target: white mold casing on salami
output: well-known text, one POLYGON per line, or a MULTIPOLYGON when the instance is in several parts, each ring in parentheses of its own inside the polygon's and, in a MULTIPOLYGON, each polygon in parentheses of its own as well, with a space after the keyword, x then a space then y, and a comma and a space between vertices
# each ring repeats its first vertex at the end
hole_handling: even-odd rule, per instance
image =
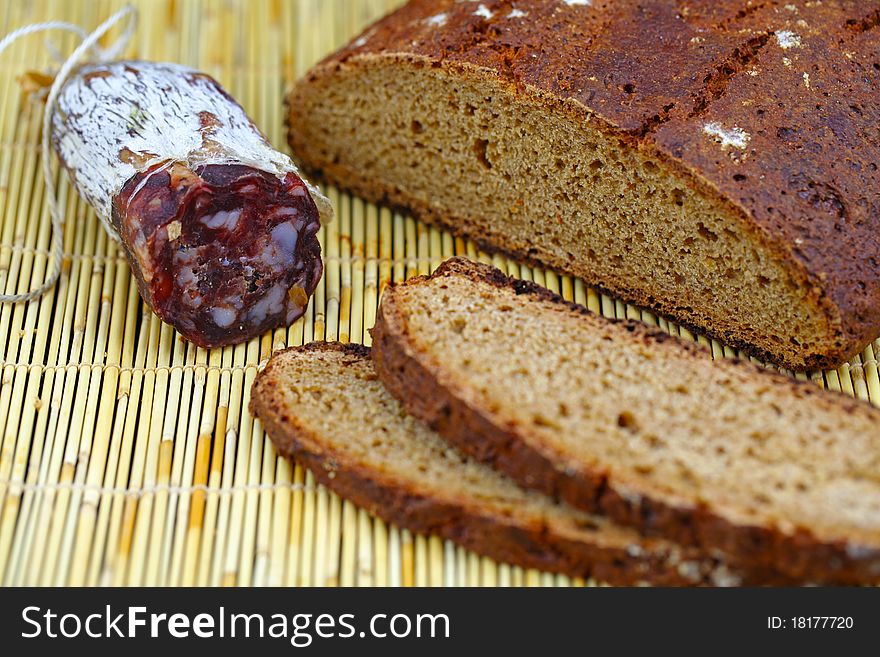
POLYGON ((333 215, 330 203, 316 188, 303 181, 290 158, 274 149, 238 104, 210 76, 177 64, 130 61, 83 66, 63 86, 52 121, 52 143, 81 196, 91 204, 110 234, 124 245, 145 302, 163 319, 196 344, 208 347, 236 343, 280 325, 288 325, 301 315, 323 272, 316 230, 333 215))

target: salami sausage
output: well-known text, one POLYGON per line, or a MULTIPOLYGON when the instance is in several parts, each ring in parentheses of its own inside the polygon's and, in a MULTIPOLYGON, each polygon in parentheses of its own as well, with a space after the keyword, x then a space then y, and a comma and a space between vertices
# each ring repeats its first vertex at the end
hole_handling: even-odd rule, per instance
POLYGON ((120 62, 82 66, 63 86, 52 119, 52 144, 80 194, 93 206, 108 232, 123 245, 143 298, 162 320, 174 326, 183 337, 204 348, 238 343, 276 327, 289 324, 302 315, 323 271, 317 234, 321 220, 331 217, 329 201, 300 177, 290 158, 272 148, 241 107, 211 77, 180 65, 147 62, 120 62))

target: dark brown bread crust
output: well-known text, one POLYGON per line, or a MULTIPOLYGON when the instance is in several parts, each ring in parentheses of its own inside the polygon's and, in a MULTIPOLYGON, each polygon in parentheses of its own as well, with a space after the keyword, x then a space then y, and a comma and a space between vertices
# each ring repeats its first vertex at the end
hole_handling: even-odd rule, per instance
MULTIPOLYGON (((300 462, 312 472, 320 483, 386 521, 420 534, 435 534, 502 562, 622 585, 647 584, 690 587, 695 584, 691 570, 682 567, 685 561, 702 572, 703 579, 695 582, 704 585, 718 584, 719 561, 695 556, 692 550, 684 550, 675 556, 648 538, 643 549, 621 549, 569 540, 555 534, 542 524, 525 527, 502 517, 474 513, 470 509, 403 489, 387 481, 381 473, 349 464, 323 440, 297 421, 294 409, 287 409, 274 393, 280 383, 274 379, 273 369, 284 356, 279 351, 257 376, 252 387, 250 413, 260 419, 279 452, 300 462), (315 449, 314 445, 322 445, 322 450, 315 449)), ((304 346, 290 348, 285 352, 339 351, 356 359, 370 358, 370 349, 360 345, 333 343, 312 343, 304 346)), ((743 573, 721 569, 746 585, 773 584, 792 584, 791 580, 772 571, 760 569, 743 573)))
MULTIPOLYGON (((361 37, 319 64, 293 93, 307 93, 308 84, 330 74, 340 65, 358 66, 380 57, 396 57, 415 66, 440 66, 463 76, 486 75, 521 95, 537 97, 551 110, 573 114, 648 152, 691 179, 695 187, 722 198, 780 260, 788 262, 808 294, 803 303, 821 309, 831 327, 824 353, 807 353, 799 360, 753 348, 735 336, 712 332, 712 326, 695 327, 752 354, 795 369, 830 368, 854 356, 880 332, 880 202, 880 141, 876 134, 880 105, 875 102, 880 75, 874 54, 880 46, 876 16, 866 7, 845 0, 807 3, 695 0, 691 2, 618 0, 569 6, 558 0, 485 1, 492 18, 474 13, 474 3, 457 3, 452 0, 414 0, 366 30, 361 37), (704 131, 708 124, 747 131, 750 141, 742 148, 720 144, 704 131), (444 13, 443 27, 431 26, 425 19, 444 13), (509 17, 514 6, 528 17, 509 17)), ((288 136, 292 147, 316 173, 371 200, 403 206, 424 220, 467 234, 460 218, 443 217, 401 192, 364 180, 342 163, 310 161, 306 135, 298 134, 293 120, 288 136)), ((681 321, 674 309, 632 293, 626 300, 681 321)), ((531 261, 527 252, 511 254, 531 261)), ((612 292, 626 298, 626 289, 612 292)))
POLYGON ((456 276, 501 288, 508 288, 539 301, 563 305, 576 314, 591 315, 601 320, 623 325, 635 341, 658 342, 675 341, 685 357, 705 358, 707 367, 741 368, 778 386, 788 387, 795 396, 811 395, 818 403, 833 403, 850 413, 872 413, 880 419, 880 412, 868 404, 761 368, 747 361, 727 358, 712 364, 708 350, 694 343, 687 343, 641 323, 603 318, 533 283, 508 277, 495 268, 456 257, 445 262, 429 277, 418 277, 386 289, 372 332, 374 367, 385 386, 411 412, 464 452, 504 472, 520 484, 593 513, 603 513, 619 523, 684 544, 722 551, 735 566, 775 569, 801 581, 853 584, 880 581, 880 555, 874 550, 854 551, 844 544, 822 542, 803 527, 789 535, 771 527, 736 525, 716 515, 709 506, 687 507, 671 506, 645 495, 634 498, 615 489, 602 470, 585 468, 572 472, 557 468, 549 455, 543 454, 522 441, 515 431, 496 426, 480 408, 472 407, 438 382, 438 372, 431 371, 408 344, 405 314, 395 304, 395 291, 403 286, 417 285, 430 278, 456 276))

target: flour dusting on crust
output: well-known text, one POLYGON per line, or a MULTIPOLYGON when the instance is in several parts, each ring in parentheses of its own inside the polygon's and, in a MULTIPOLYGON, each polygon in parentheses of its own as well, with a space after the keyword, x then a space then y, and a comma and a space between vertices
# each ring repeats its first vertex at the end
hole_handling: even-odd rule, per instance
POLYGON ((801 46, 801 39, 799 35, 793 32, 786 30, 782 30, 775 33, 775 36, 779 46, 783 49, 795 48, 801 46))
POLYGON ((433 26, 441 26, 445 24, 448 16, 444 13, 440 13, 425 19, 425 24, 433 26))
POLYGON ((751 137, 749 133, 738 127, 726 128, 717 122, 709 122, 704 125, 703 132, 712 137, 721 144, 722 149, 733 147, 741 150, 745 149, 751 137))
POLYGON ((486 19, 487 20, 491 19, 494 15, 492 11, 488 9, 484 4, 480 4, 477 8, 473 13, 475 15, 486 19))

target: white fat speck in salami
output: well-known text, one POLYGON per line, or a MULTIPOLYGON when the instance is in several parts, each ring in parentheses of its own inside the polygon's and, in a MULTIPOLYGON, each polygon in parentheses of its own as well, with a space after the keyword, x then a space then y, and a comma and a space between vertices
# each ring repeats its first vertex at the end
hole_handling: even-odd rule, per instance
POLYGON ((276 285, 258 302, 252 306, 248 312, 248 318, 253 321, 260 322, 264 321, 266 316, 285 310, 286 291, 281 285, 276 285))
POLYGON ((299 212, 296 208, 290 207, 283 207, 285 208, 280 208, 274 211, 274 216, 290 216, 295 215, 299 212))
POLYGON ((158 316, 199 346, 212 347, 240 342, 299 318, 323 271, 317 235, 321 220, 332 217, 329 201, 300 177, 291 159, 273 148, 237 103, 211 77, 182 65, 146 62, 116 62, 82 66, 63 84, 52 120, 51 142, 79 192, 94 208, 110 233, 124 245, 142 296, 158 316))
POLYGON ((215 323, 222 328, 230 327, 237 319, 237 314, 234 309, 223 307, 215 307, 211 309, 211 315, 215 323))
POLYGON ((241 215, 242 209, 228 210, 224 210, 201 218, 201 221, 210 228, 217 229, 233 230, 236 226, 241 215))
POLYGON ((291 223, 286 222, 277 225, 272 229, 271 233, 273 241, 278 245, 283 252, 292 252, 296 247, 298 235, 296 230, 291 223))

